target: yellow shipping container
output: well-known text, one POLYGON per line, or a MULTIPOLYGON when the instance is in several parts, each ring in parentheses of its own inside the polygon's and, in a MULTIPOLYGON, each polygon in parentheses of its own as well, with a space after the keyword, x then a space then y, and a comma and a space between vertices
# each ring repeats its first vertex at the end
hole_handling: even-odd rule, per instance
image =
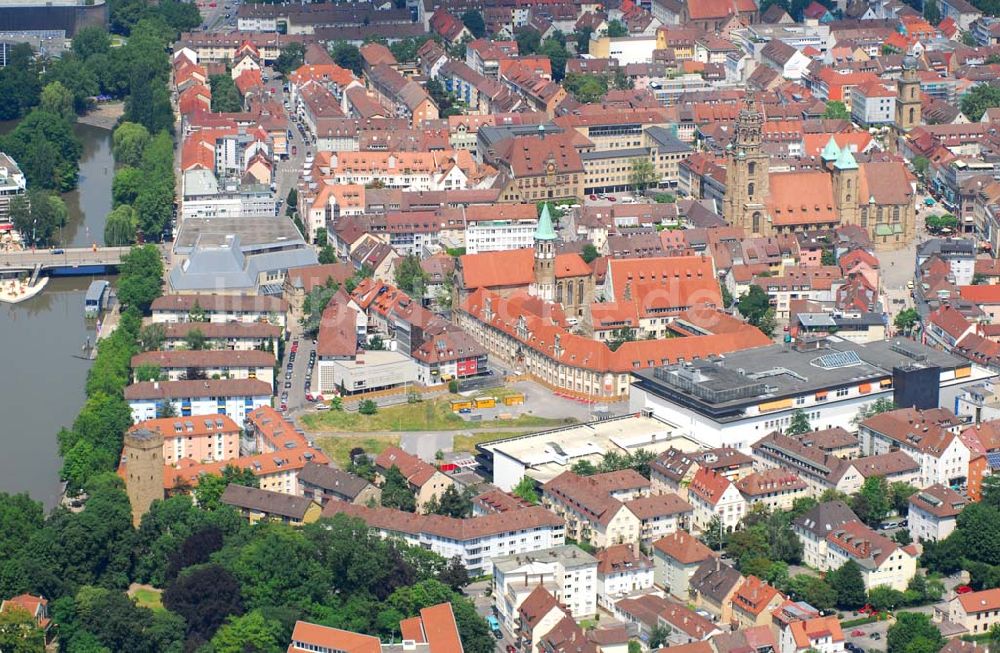
POLYGON ((473 402, 469 400, 452 400, 451 403, 451 409, 453 412, 457 412, 463 409, 471 409, 473 406, 473 402))
POLYGON ((477 398, 475 401, 475 407, 480 409, 485 408, 492 408, 496 406, 496 399, 493 397, 485 397, 481 398, 477 398))
POLYGON ((504 405, 510 406, 515 405, 520 405, 524 403, 525 399, 524 394, 515 394, 504 397, 503 401, 504 405))

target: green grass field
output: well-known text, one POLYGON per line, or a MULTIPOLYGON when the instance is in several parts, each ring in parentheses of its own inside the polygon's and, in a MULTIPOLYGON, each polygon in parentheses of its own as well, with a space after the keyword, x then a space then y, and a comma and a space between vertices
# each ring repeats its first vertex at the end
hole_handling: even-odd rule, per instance
POLYGON ((137 604, 142 607, 146 607, 155 610, 164 610, 161 599, 162 591, 148 588, 138 588, 134 591, 133 596, 136 600, 137 604))
POLYGON ((424 401, 413 404, 404 404, 382 408, 374 415, 362 415, 356 412, 332 411, 309 413, 300 419, 308 430, 320 432, 351 432, 406 431, 481 430, 487 430, 496 426, 540 428, 556 426, 568 423, 563 420, 542 418, 530 415, 521 415, 509 420, 486 420, 479 422, 466 421, 450 410, 450 398, 424 401))
POLYGON ((320 449, 324 452, 341 468, 346 468, 350 461, 349 455, 351 450, 358 447, 362 448, 368 453, 377 455, 390 446, 398 446, 400 442, 400 436, 360 436, 345 435, 341 436, 330 436, 318 438, 316 442, 320 449))

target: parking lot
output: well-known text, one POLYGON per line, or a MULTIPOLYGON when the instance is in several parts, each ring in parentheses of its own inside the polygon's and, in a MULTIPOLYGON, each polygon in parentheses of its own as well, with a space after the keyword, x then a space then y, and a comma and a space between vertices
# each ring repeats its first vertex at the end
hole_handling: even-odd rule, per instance
POLYGON ((315 358, 315 345, 308 339, 293 336, 292 340, 286 343, 285 354, 277 383, 278 387, 278 406, 289 412, 295 412, 304 408, 310 408, 313 403, 306 398, 312 393, 309 384, 312 380, 312 375, 315 358))

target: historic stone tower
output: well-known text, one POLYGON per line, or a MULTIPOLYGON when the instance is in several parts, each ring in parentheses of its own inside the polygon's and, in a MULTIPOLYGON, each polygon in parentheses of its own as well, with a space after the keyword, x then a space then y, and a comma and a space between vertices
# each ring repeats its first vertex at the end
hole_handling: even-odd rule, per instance
POLYGON ((859 166, 849 149, 845 148, 840 151, 836 160, 833 164, 832 181, 834 198, 837 214, 842 224, 859 224, 858 208, 859 206, 857 194, 858 190, 859 166))
POLYGON ((126 490, 132 509, 133 525, 138 527, 142 517, 149 509, 154 500, 164 499, 164 464, 162 453, 164 440, 162 434, 144 429, 136 429, 125 434, 124 447, 126 470, 126 490))
POLYGON ((920 81, 917 74, 918 60, 912 55, 905 55, 902 63, 903 71, 901 77, 897 82, 897 92, 895 126, 900 135, 907 132, 914 127, 920 124, 921 116, 920 81))
POLYGON ((530 290, 531 294, 541 298, 546 301, 553 301, 555 284, 555 243, 557 236, 553 226, 547 203, 543 205, 534 236, 534 262, 533 266, 534 282, 530 290))
POLYGON ((769 194, 769 156, 761 150, 763 117, 758 109, 753 91, 748 91, 736 123, 734 138, 728 153, 726 191, 723 203, 723 215, 729 223, 744 230, 749 235, 770 235, 765 202, 769 194))

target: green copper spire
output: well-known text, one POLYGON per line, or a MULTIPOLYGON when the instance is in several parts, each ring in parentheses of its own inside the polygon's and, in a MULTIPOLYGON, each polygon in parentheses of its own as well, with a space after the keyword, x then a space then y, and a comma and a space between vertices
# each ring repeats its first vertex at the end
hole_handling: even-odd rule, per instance
POLYGON ((823 149, 821 153, 821 157, 823 161, 835 161, 840 155, 840 150, 832 136, 831 136, 828 142, 823 149))
POLYGON ((847 170, 858 169, 858 165, 855 159, 849 149, 845 147, 841 152, 834 165, 836 169, 847 170))
POLYGON ((546 201, 543 205, 534 236, 534 240, 557 240, 557 235, 554 229, 549 210, 549 205, 546 201))

